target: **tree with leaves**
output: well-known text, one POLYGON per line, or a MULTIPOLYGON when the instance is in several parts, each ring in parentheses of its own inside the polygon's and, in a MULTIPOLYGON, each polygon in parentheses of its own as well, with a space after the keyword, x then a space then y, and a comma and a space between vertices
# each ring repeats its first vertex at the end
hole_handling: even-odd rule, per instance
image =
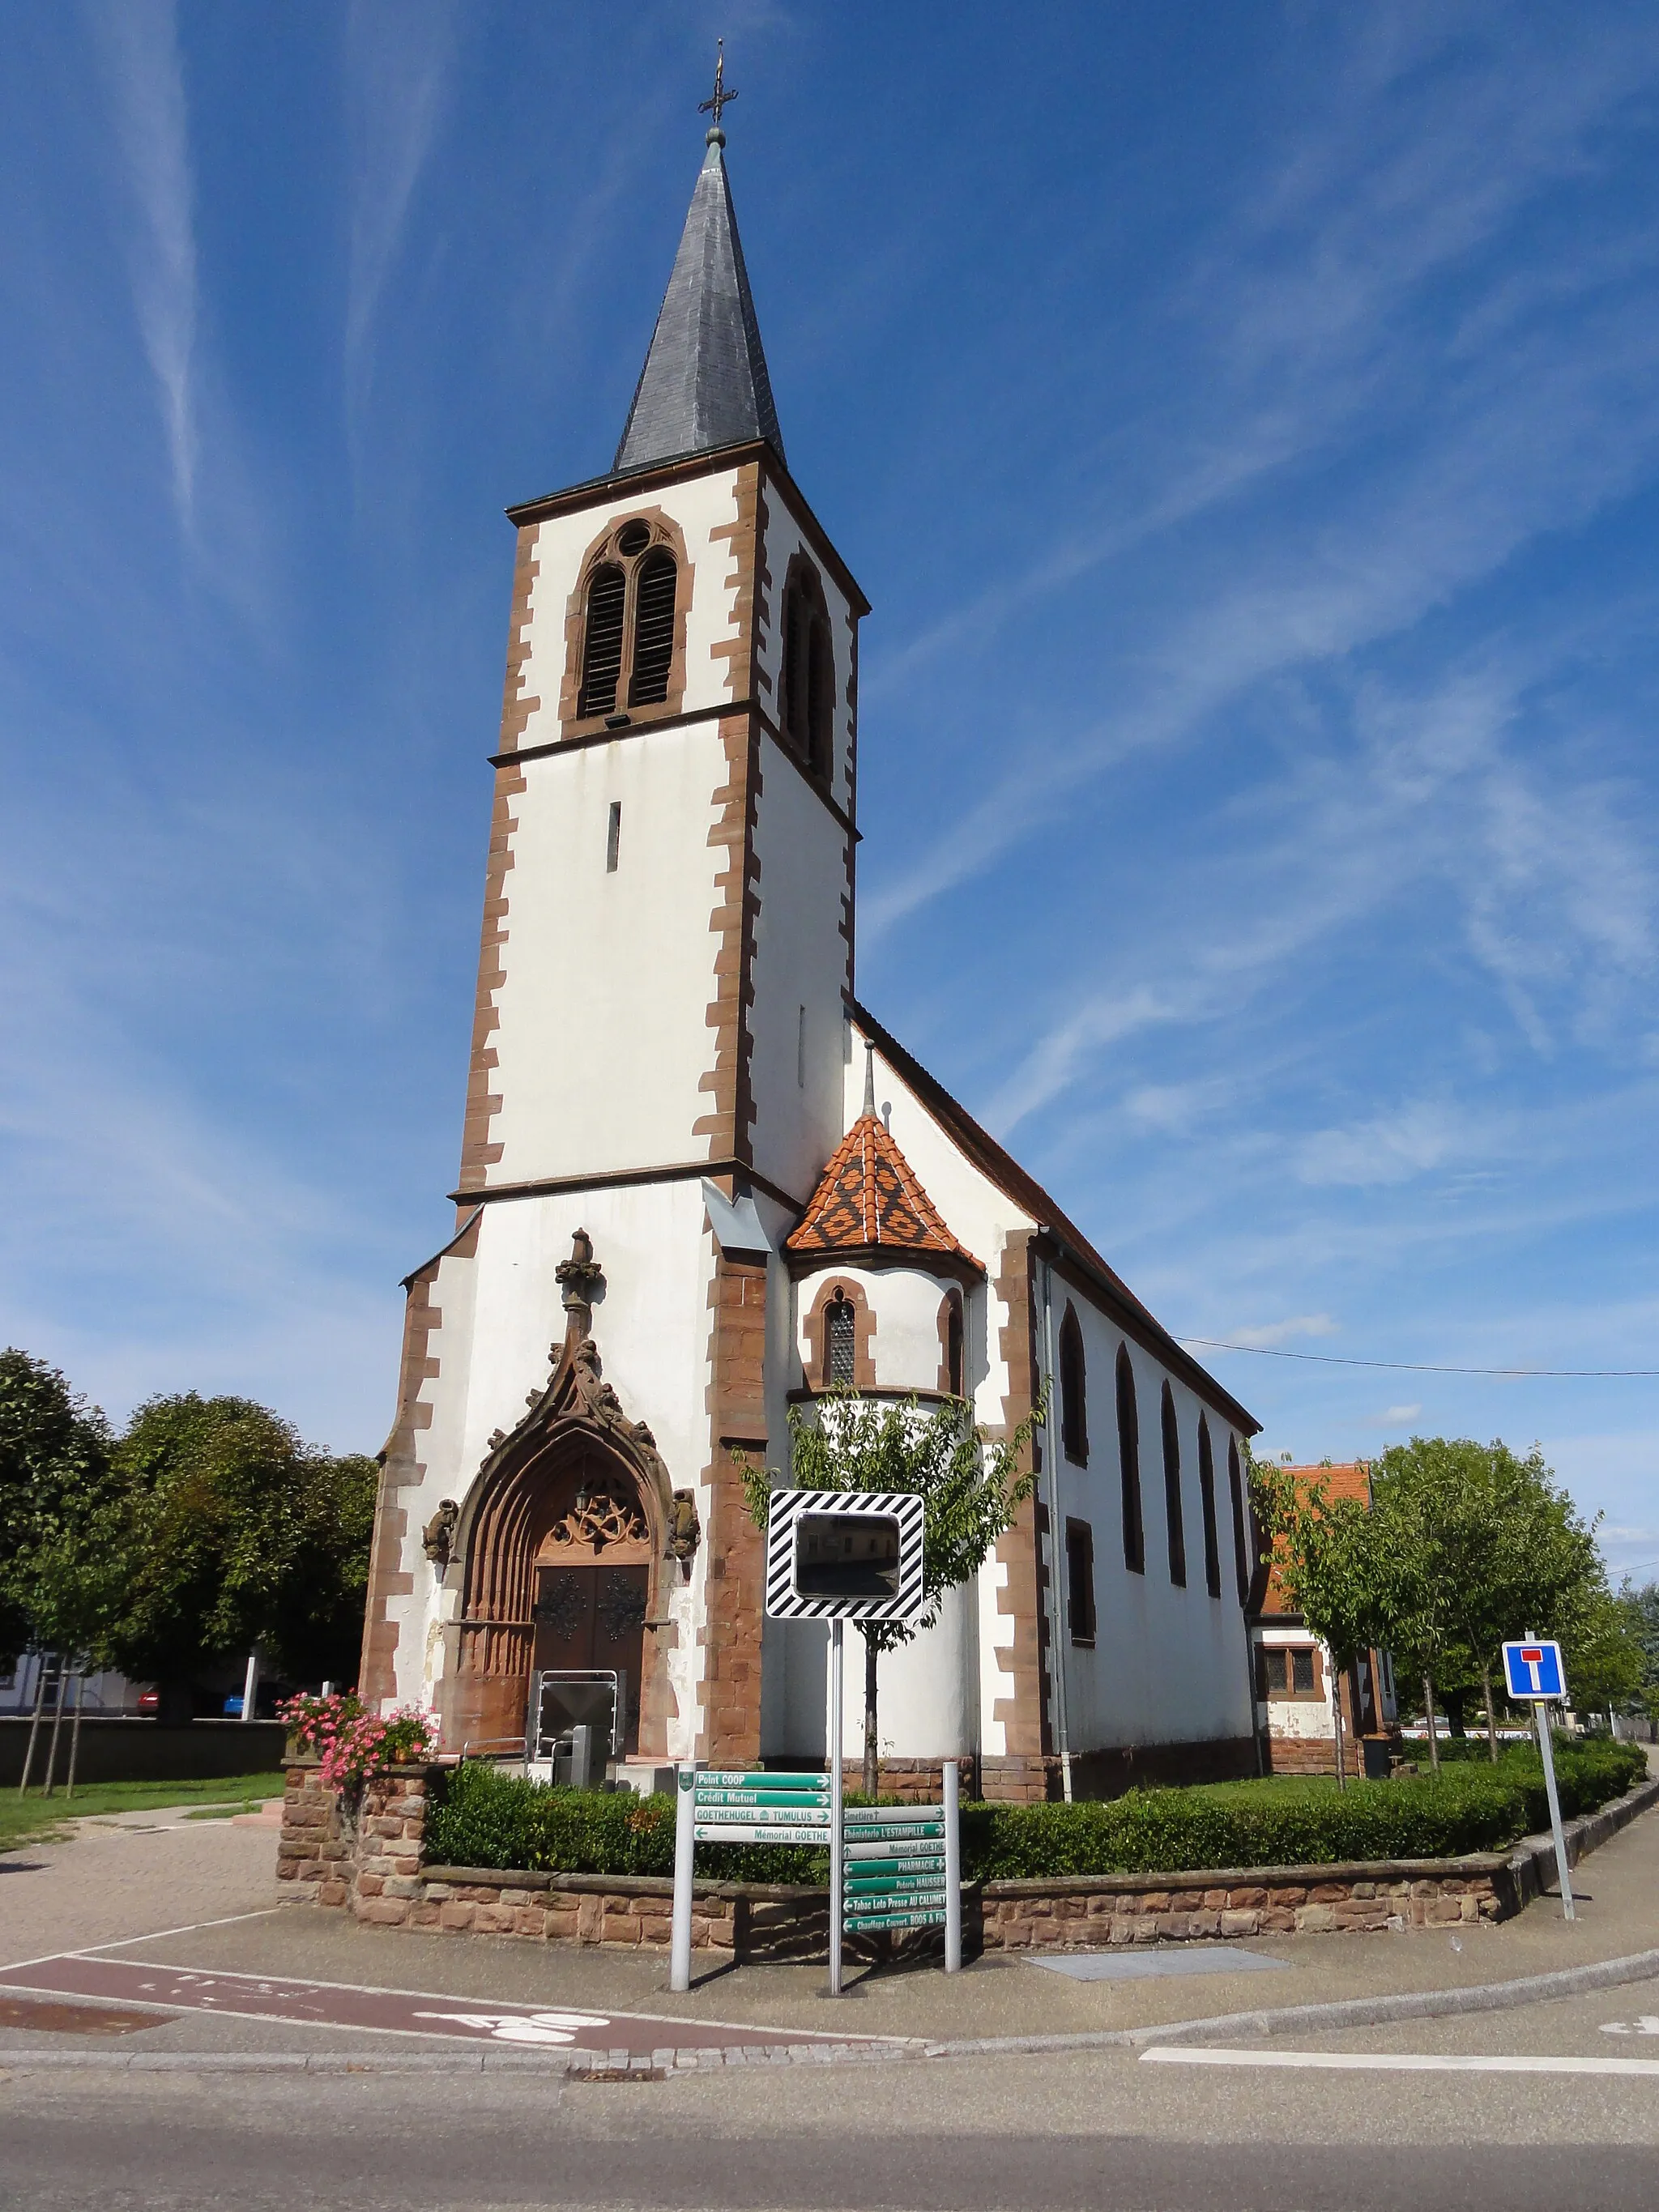
POLYGON ((112 1486, 110 1430, 103 1413, 75 1394, 60 1372, 26 1352, 12 1347, 0 1353, 0 1657, 14 1661, 26 1649, 52 1650, 79 1656, 95 1641, 99 1626, 97 1588, 86 1571, 84 1538, 106 1502, 112 1486))
POLYGON ((1346 1788, 1340 1682, 1372 1647, 1386 1644, 1395 1590, 1392 1561, 1378 1546, 1371 1515, 1358 1499, 1332 1499, 1324 1481, 1298 1482, 1289 1470, 1248 1453, 1252 1502, 1261 1528, 1274 1540, 1276 1566, 1291 1604, 1330 1653, 1338 1788, 1346 1788))
POLYGON ((94 1534, 103 1587, 101 1656, 131 1676, 160 1684, 165 1709, 188 1717, 190 1686, 204 1665, 264 1647, 278 1669, 297 1678, 355 1675, 377 1480, 375 1462, 362 1455, 334 1456, 304 1444, 291 1425, 252 1401, 185 1394, 154 1399, 139 1407, 112 1453, 113 1488, 94 1534))
POLYGON ((879 1656, 937 1624, 945 1595, 975 1577, 993 1547, 1011 1528, 1035 1486, 1035 1474, 1023 1468, 1034 1431, 1045 1419, 1046 1396, 1007 1438, 995 1438, 975 1424, 967 1401, 951 1398, 925 1415, 915 1400, 878 1405, 850 1390, 825 1394, 809 1410, 790 1407, 790 1464, 787 1480, 735 1452, 752 1519, 764 1531, 775 1487, 916 1494, 924 1500, 924 1607, 917 1620, 857 1623, 865 1644, 864 1791, 873 1798, 878 1789, 878 1671, 879 1656))
POLYGON ((1503 1641, 1526 1634, 1556 1636, 1571 1647, 1595 1618, 1602 1620, 1607 1585, 1591 1524, 1584 1522, 1535 1446, 1524 1458, 1498 1440, 1486 1446, 1467 1439, 1417 1438, 1387 1450, 1371 1468, 1373 1506, 1379 1532, 1394 1559, 1401 1613, 1392 1630, 1395 1654, 1410 1654, 1419 1667, 1429 1705, 1431 1759, 1436 1759, 1431 1706, 1435 1682, 1463 1662, 1480 1684, 1491 1759, 1498 1758, 1493 1682, 1503 1641))

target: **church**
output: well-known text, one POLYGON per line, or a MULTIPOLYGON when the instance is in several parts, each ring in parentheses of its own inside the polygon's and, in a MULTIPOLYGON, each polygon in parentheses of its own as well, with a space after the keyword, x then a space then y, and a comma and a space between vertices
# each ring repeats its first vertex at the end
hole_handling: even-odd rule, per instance
MULTIPOLYGON (((625 1684, 625 1741, 612 1771, 634 1779, 669 1760, 819 1766, 829 1751, 826 1630, 763 1618, 763 1553, 732 1453, 785 1467, 790 1410, 832 1389, 931 1406, 962 1395, 984 1430, 1010 1434, 1048 1388, 1034 1497, 973 1582, 952 1593, 936 1626, 880 1662, 883 1787, 918 1787, 953 1757, 986 1798, 1106 1796, 1136 1780, 1201 1780, 1255 1771, 1253 1679, 1245 1612, 1253 1565, 1240 1449, 1256 1423, 1156 1321, 1052 1199, 860 1002, 855 984, 859 634, 870 605, 789 471, 736 224, 718 112, 644 365, 610 471, 509 509, 517 544, 454 1235, 409 1279, 398 1412, 383 1456, 360 1686, 372 1711, 416 1705, 436 1715, 445 1751, 507 1757, 524 1744, 532 1684, 542 1669, 615 1669, 625 1684)), ((848 1702, 845 1754, 860 1757, 862 1715, 848 1702)))

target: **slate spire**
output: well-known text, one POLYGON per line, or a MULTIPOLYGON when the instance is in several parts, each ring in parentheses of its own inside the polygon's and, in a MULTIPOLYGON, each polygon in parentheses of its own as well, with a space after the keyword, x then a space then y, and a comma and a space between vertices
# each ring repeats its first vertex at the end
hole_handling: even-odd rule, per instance
POLYGON ((707 155, 697 181, 666 292, 615 459, 614 473, 630 473, 683 455, 713 451, 756 439, 768 440, 782 459, 783 448, 723 158, 725 134, 717 123, 707 134, 707 155))

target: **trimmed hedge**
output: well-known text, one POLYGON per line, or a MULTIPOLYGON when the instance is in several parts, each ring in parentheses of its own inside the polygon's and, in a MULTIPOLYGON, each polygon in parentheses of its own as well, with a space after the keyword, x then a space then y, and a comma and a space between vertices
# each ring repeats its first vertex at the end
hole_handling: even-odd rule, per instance
MULTIPOLYGON (((978 1881, 1446 1856, 1501 1848, 1548 1825, 1540 1760, 1518 1746, 1495 1767, 1462 1763, 1441 1775, 1351 1784, 1346 1792, 1278 1784, 1136 1790, 1109 1802, 1030 1805, 965 1804, 962 1809, 964 1875, 978 1881)), ((550 1871, 663 1875, 673 1871, 673 1798, 545 1787, 471 1761, 453 1771, 428 1822, 427 1855, 429 1863, 550 1871)), ((1620 1744, 1562 1745, 1556 1764, 1564 1816, 1571 1818, 1620 1796, 1648 1771, 1639 1747, 1620 1744)), ((823 1886, 828 1880, 828 1851, 785 1846, 698 1845, 696 1869, 704 1878, 823 1886)))

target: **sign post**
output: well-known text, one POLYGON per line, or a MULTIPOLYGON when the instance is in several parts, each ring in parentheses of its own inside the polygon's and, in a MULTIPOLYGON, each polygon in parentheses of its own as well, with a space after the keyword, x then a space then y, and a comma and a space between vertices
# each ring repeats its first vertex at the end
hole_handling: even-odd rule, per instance
POLYGON ((1527 1638, 1503 1644, 1503 1654, 1508 1692, 1513 1700, 1533 1703, 1545 1779, 1565 1919, 1572 1922, 1576 1917, 1554 1768, 1549 1714, 1550 1701, 1565 1698, 1565 1679, 1559 1644, 1549 1639, 1527 1638))
POLYGON ((831 1782, 830 1786, 830 1881, 829 1945, 829 1986, 831 1996, 842 1995, 842 1948, 845 1877, 845 1830, 843 1787, 843 1742, 844 1622, 839 1616, 831 1622, 830 1671, 831 1782))
POLYGON ((690 1982, 694 1856, 695 1765, 682 1763, 677 1774, 675 1861, 671 1949, 671 1990, 682 1993, 690 1990, 690 1982))

